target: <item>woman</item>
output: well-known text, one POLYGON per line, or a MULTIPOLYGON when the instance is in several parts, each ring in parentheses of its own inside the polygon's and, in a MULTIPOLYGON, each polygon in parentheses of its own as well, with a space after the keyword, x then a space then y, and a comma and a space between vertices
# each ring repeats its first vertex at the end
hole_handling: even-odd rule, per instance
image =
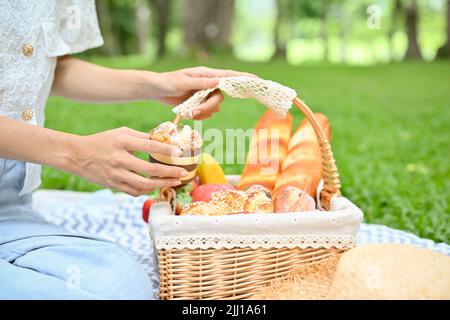
MULTIPOLYGON (((152 289, 148 276, 126 252, 112 243, 99 239, 71 234, 60 227, 47 222, 31 207, 32 191, 40 185, 40 165, 44 164, 75 174, 100 185, 117 189, 134 196, 144 194, 155 188, 177 185, 186 172, 181 168, 148 163, 133 156, 134 151, 180 154, 177 148, 147 140, 147 134, 126 127, 86 136, 80 136, 43 128, 45 103, 50 93, 79 101, 110 102, 154 99, 173 105, 183 101, 195 91, 216 86, 218 77, 240 74, 236 72, 201 68, 194 68, 165 73, 131 70, 115 70, 97 66, 74 58, 69 55, 103 45, 96 16, 94 0, 78 0, 75 7, 70 0, 47 0, 43 1, 25 0, 7 0, 0 3, 0 100, 0 299, 150 299, 152 289)), ((215 92, 198 108, 195 119, 203 119, 217 111, 223 98, 220 92, 215 92)))

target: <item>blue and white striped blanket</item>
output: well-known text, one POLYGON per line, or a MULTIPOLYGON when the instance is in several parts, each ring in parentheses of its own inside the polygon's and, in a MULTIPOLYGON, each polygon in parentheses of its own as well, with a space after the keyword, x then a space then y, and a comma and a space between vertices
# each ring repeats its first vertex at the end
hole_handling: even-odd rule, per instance
MULTIPOLYGON (((153 264, 153 251, 148 232, 148 226, 142 219, 141 209, 146 197, 117 196, 107 189, 92 193, 69 193, 70 197, 65 195, 69 192, 59 191, 51 191, 41 190, 36 193, 34 199, 36 209, 49 221, 61 226, 74 233, 92 235, 110 240, 121 245, 131 252, 152 277, 156 289, 158 281, 157 273, 153 264)), ((371 224, 362 224, 357 236, 357 244, 378 243, 403 243, 415 245, 450 255, 450 245, 443 243, 436 243, 431 240, 421 238, 413 234, 381 225, 371 224)))

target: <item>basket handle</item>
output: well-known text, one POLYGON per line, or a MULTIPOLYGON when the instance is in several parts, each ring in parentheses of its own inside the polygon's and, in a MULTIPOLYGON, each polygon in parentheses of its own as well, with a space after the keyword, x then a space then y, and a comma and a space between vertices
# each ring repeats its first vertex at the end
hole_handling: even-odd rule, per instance
POLYGON ((275 82, 255 77, 243 76, 221 78, 217 87, 198 91, 188 99, 173 109, 177 116, 173 123, 176 123, 183 117, 192 118, 193 113, 193 109, 202 103, 213 90, 220 89, 232 97, 239 98, 253 98, 269 108, 275 111, 281 116, 285 116, 292 104, 298 107, 314 128, 321 151, 322 161, 322 174, 324 186, 320 194, 321 207, 329 210, 331 198, 340 195, 340 183, 337 169, 330 145, 311 110, 304 102, 297 98, 297 94, 295 90, 275 82))
POLYGON ((333 154, 330 143, 325 136, 312 111, 304 102, 297 97, 295 97, 293 101, 294 105, 299 109, 305 117, 311 124, 315 132, 321 152, 322 162, 322 176, 324 184, 320 194, 320 204, 323 209, 330 210, 330 203, 332 198, 341 195, 340 188, 341 186, 338 172, 333 154))

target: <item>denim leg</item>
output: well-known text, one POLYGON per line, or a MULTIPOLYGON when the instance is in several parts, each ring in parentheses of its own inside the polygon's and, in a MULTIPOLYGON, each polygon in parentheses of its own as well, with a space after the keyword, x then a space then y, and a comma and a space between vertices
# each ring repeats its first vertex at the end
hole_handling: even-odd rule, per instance
POLYGON ((17 195, 21 185, 12 179, 15 175, 20 180, 24 163, 16 162, 3 167, 3 172, 0 172, 0 299, 152 299, 152 286, 149 277, 135 259, 123 249, 110 242, 95 238, 72 234, 61 227, 48 222, 32 209, 27 197, 17 195))
POLYGON ((66 283, 56 278, 36 271, 31 269, 18 267, 6 261, 0 259, 0 299, 5 300, 14 299, 12 300, 50 299, 54 300, 69 299, 83 300, 88 299, 100 299, 100 297, 95 296, 87 292, 84 292, 80 289, 75 289, 70 291, 66 289, 66 283))
POLYGON ((0 257, 3 264, 0 264, 0 299, 24 299, 28 298, 43 299, 151 299, 152 293, 152 287, 149 277, 145 272, 127 252, 112 243, 98 240, 73 236, 59 236, 38 236, 22 239, 0 246, 0 257))

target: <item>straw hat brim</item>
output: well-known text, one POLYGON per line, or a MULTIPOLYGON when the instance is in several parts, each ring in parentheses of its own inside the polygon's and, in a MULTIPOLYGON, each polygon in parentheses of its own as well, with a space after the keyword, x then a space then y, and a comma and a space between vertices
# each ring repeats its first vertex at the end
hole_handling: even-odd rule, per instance
POLYGON ((450 299, 450 257, 436 252, 411 245, 399 244, 374 244, 354 248, 343 254, 337 266, 330 292, 330 298, 343 299, 450 299))
POLYGON ((306 265, 295 269, 288 278, 274 281, 271 285, 262 289, 253 299, 450 299, 450 257, 429 250, 406 244, 372 244, 354 248, 341 255, 320 262, 313 265, 306 265))

